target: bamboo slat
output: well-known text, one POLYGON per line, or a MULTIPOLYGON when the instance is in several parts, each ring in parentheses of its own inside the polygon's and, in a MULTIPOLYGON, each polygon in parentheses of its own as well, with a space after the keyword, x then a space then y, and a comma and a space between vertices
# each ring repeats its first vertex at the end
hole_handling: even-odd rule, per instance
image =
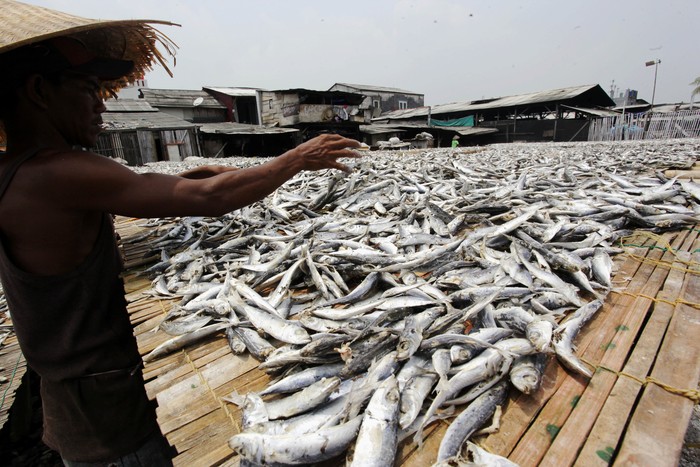
MULTIPOLYGON (((673 313, 673 306, 663 302, 674 300, 677 296, 686 275, 682 268, 671 268, 663 289, 657 295, 659 302, 655 303, 653 312, 646 323, 642 334, 636 344, 628 361, 623 369, 623 373, 632 377, 619 377, 605 402, 605 403, 579 455, 575 465, 582 466, 607 465, 619 442, 629 418, 634 408, 638 395, 642 388, 642 383, 632 378, 643 380, 647 375, 657 353, 669 322, 673 313)), ((684 250, 693 245, 696 235, 689 235, 683 246, 684 250)))
POLYGON ((0 428, 4 426, 8 419, 10 410, 15 400, 15 396, 23 377, 26 372, 26 362, 18 344, 16 336, 12 333, 5 340, 0 350, 0 377, 2 377, 4 382, 0 384, 0 428))
MULTIPOLYGON (((613 373, 603 370, 594 374, 566 424, 562 428, 542 461, 542 465, 571 465, 576 459, 580 446, 586 441, 588 432, 594 423, 617 378, 613 373)), ((609 339, 610 331, 599 342, 604 343, 605 353, 599 364, 604 368, 620 371, 634 343, 647 314, 654 302, 651 298, 637 297, 632 306, 627 309, 620 307, 615 317, 620 319, 612 320, 610 327, 615 331, 613 337, 609 339)), ((653 297, 663 285, 668 275, 668 268, 660 263, 654 269, 642 292, 653 297)), ((674 253, 666 251, 660 259, 672 259, 674 253)), ((676 241, 676 246, 683 245, 680 236, 676 241)), ((591 459, 580 459, 585 465, 591 459)))
MULTIPOLYGON (((503 455, 508 455, 513 449, 541 409, 559 388, 568 374, 555 359, 550 359, 544 373, 541 389, 533 395, 518 394, 510 404, 508 409, 501 420, 501 430, 497 433, 490 436, 483 443, 490 451, 503 455)), ((616 262, 619 266, 615 277, 632 278, 640 267, 640 262, 636 259, 627 256, 623 262, 621 257, 616 258, 616 262)), ((594 333, 591 328, 582 330, 578 349, 582 349, 588 345, 587 336, 594 333)), ((619 299, 631 300, 621 295, 614 294, 608 298, 612 303, 612 307, 617 307, 619 299)), ((620 279, 616 279, 615 287, 622 287, 620 279)), ((640 254, 647 253, 642 249, 633 250, 640 254)), ((593 320, 591 326, 595 326, 598 320, 593 320)), ((627 288, 629 279, 624 279, 627 288)))
MULTIPOLYGON (((630 420, 615 465, 663 465, 678 459, 680 455, 683 439, 693 407, 693 402, 685 396, 672 393, 655 384, 648 384, 644 389, 636 410, 630 420)), ((684 299, 675 306, 674 313, 655 362, 651 377, 673 388, 695 390, 700 376, 700 349, 696 342, 700 334, 700 322, 697 318, 698 308, 700 301, 700 256, 699 242, 696 241, 693 247, 694 268, 688 270, 687 278, 679 295, 684 299)))
MULTIPOLYGON (((498 433, 475 438, 481 445, 522 465, 603 465, 615 456, 615 449, 622 443, 616 458, 640 451, 634 440, 646 436, 641 429, 650 421, 639 419, 640 434, 625 427, 627 420, 634 420, 640 409, 633 403, 639 393, 660 400, 654 385, 643 389, 640 383, 604 370, 597 372, 590 381, 566 372, 553 357, 547 364, 542 388, 534 395, 513 395, 506 406, 498 433)), ((589 363, 643 377, 651 367, 662 339, 669 355, 677 351, 681 332, 661 332, 666 323, 691 330, 697 334, 697 330, 681 319, 680 304, 674 308, 669 304, 680 297, 697 304, 698 298, 689 299, 688 287, 700 288, 697 283, 686 283, 690 275, 681 270, 677 257, 655 245, 665 243, 681 250, 696 248, 697 232, 673 232, 659 238, 641 237, 629 240, 642 246, 628 248, 627 253, 616 258, 615 291, 608 296, 603 307, 577 338, 578 352, 589 363)), ((271 377, 257 369, 258 362, 249 355, 232 356, 222 332, 185 349, 148 363, 143 370, 148 394, 158 402, 157 414, 161 428, 178 452, 174 465, 238 465, 237 458, 227 445, 228 438, 239 431, 240 410, 222 399, 233 391, 243 394, 259 390, 269 383, 271 377)), ((159 330, 153 333, 173 302, 138 295, 151 285, 141 277, 133 276, 138 283, 131 290, 130 309, 140 350, 144 355, 170 337, 159 330)), ((400 444, 395 464, 405 466, 431 465, 435 460, 440 441, 448 425, 437 421, 426 428, 424 442, 420 448, 409 439, 400 444)), ((669 414, 689 414, 682 402, 669 402, 669 414)), ((684 360, 681 364, 697 373, 698 349, 694 347, 685 358, 694 359, 695 367, 684 360)), ((682 441, 682 434, 675 430, 668 435, 676 444, 682 441)), ((687 426, 687 416, 680 428, 687 426)), ((658 465, 673 465, 667 461, 658 465)))
MULTIPOLYGON (((522 436, 509 456, 511 460, 524 466, 531 465, 537 465, 544 457, 552 444, 553 440, 558 436, 567 419, 579 402, 587 383, 584 378, 574 375, 562 375, 563 379, 552 395, 538 413, 537 417, 522 436)), ((576 342, 578 348, 577 353, 584 356, 587 360, 595 363, 599 362, 602 354, 605 350, 600 343, 609 343, 613 336, 618 322, 615 311, 632 302, 632 297, 617 297, 614 308, 611 308, 607 302, 594 319, 584 328, 576 342)), ((626 290, 640 290, 648 284, 648 279, 654 270, 654 266, 650 264, 641 264, 638 268, 632 281, 626 286, 626 290)), ((654 258, 658 258, 662 253, 658 250, 650 250, 647 254, 654 258)), ((634 249, 638 253, 647 253, 644 249, 634 249)))

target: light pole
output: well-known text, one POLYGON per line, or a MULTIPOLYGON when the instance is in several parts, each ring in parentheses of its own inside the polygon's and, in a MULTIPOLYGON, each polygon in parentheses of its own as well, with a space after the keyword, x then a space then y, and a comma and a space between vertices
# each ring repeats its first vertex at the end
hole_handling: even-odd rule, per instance
POLYGON ((655 91, 657 78, 658 64, 662 62, 660 59, 655 59, 657 60, 653 60, 645 62, 646 67, 653 66, 655 66, 655 69, 654 80, 652 97, 651 106, 652 111, 653 109, 655 95, 655 91))

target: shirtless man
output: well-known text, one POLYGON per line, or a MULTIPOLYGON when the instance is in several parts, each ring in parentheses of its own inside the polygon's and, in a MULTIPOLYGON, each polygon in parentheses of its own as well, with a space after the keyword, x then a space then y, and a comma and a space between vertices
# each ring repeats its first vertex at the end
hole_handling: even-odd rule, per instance
POLYGON ((260 200, 302 170, 349 169, 337 159, 356 156, 357 141, 329 134, 310 140, 264 164, 240 170, 207 166, 180 175, 138 174, 106 157, 79 148, 93 147, 100 131, 104 109, 100 82, 124 76, 131 70, 130 62, 96 57, 77 39, 58 38, 0 54, 0 70, 13 70, 1 78, 0 115, 7 137, 7 153, 0 155, 0 273, 18 339, 29 366, 41 376, 41 391, 44 414, 44 442, 59 452, 67 465, 169 465, 168 447, 156 423, 154 409, 146 396, 140 369, 141 361, 126 310, 123 285, 118 275, 121 269, 110 214, 144 218, 187 215, 218 216, 260 200))

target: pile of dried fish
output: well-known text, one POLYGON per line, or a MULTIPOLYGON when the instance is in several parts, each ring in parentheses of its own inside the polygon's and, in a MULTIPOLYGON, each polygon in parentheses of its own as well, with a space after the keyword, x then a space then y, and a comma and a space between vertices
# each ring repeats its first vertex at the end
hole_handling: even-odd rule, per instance
MULTIPOLYGON (((153 295, 179 299, 159 327, 174 337, 145 356, 146 362, 222 330, 234 353, 250 352, 276 380, 261 392, 228 397, 242 407, 243 431, 228 442, 248 465, 308 464, 344 455, 355 465, 393 465, 398 443, 411 438, 420 444, 424 428, 437 419, 453 416, 452 406, 463 410, 451 423, 439 449, 438 463, 460 456, 465 441, 486 422, 506 399, 511 386, 527 394, 537 391, 546 358, 554 354, 569 370, 590 377, 593 370, 577 358, 573 344, 580 329, 599 311, 607 293, 614 287, 612 255, 623 252, 619 241, 636 229, 661 231, 692 226, 700 220, 700 185, 663 176, 662 169, 689 167, 700 155, 700 140, 617 143, 519 144, 490 146, 477 153, 439 149, 405 152, 374 152, 358 162, 350 176, 335 172, 299 174, 267 199, 220 218, 159 219, 152 223, 147 237, 123 240, 146 242, 162 258, 145 272, 153 277, 153 295)), ((168 165, 171 174, 189 167, 168 165)), ((470 444, 468 450, 478 456, 478 447, 470 444)), ((241 159, 216 162, 240 164, 241 159)))

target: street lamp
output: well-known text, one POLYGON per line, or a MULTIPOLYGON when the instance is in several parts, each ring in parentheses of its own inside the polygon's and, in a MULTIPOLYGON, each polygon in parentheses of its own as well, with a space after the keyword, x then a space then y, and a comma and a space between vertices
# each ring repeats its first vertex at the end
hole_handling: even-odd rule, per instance
POLYGON ((657 78, 658 64, 662 62, 661 61, 660 59, 655 59, 657 60, 653 60, 645 62, 645 66, 647 67, 651 66, 655 66, 655 69, 654 80, 652 97, 651 106, 652 111, 653 109, 655 95, 655 91, 657 78))

